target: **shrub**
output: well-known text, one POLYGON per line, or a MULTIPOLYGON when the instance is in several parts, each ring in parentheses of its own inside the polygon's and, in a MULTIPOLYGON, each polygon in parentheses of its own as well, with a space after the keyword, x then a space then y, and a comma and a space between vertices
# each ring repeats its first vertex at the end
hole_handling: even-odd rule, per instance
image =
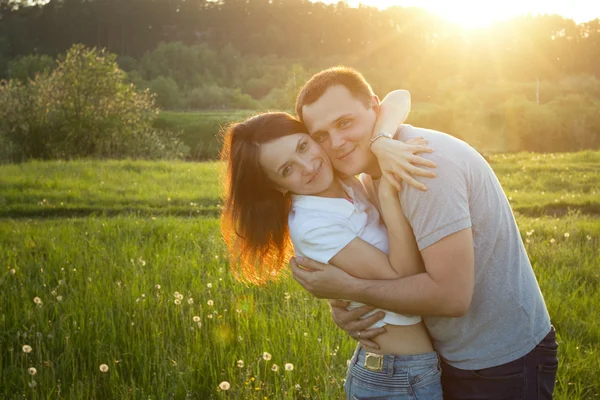
POLYGON ((177 83, 171 78, 162 76, 150 81, 149 88, 152 93, 156 94, 156 99, 157 103, 161 108, 168 109, 177 109, 181 102, 181 97, 177 83))
POLYGON ((27 157, 44 159, 86 157, 117 158, 127 157, 140 158, 157 158, 165 156, 174 156, 184 150, 173 134, 154 130, 152 124, 158 113, 153 96, 148 91, 138 92, 124 81, 125 74, 117 66, 114 55, 101 50, 88 49, 81 45, 74 45, 65 55, 59 57, 56 69, 50 74, 41 74, 26 84, 14 80, 0 84, 0 134, 20 148, 27 157))
POLYGON ((33 79, 38 73, 50 73, 56 66, 54 59, 46 55, 27 55, 8 62, 8 73, 9 79, 17 79, 23 82, 27 82, 29 79, 33 79))

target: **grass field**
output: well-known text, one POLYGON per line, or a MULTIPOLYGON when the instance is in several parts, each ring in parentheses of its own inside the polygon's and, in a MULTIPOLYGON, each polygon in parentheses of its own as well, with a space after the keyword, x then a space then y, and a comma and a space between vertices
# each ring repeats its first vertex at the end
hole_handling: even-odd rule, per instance
MULTIPOLYGON (((218 165, 214 163, 100 161, 38 162, 0 167, 0 399, 301 399, 341 399, 346 366, 355 343, 331 323, 327 304, 309 296, 288 276, 263 288, 249 287, 235 281, 230 275, 219 233, 218 165), (230 384, 228 391, 218 388, 223 380, 230 384), (283 366, 293 364, 291 372, 283 366), (36 368, 35 376, 27 371, 36 368)), ((600 324, 597 318, 600 302, 600 151, 568 154, 524 154, 492 156, 491 162, 507 193, 558 334, 561 360, 555 394, 557 399, 591 399, 600 397, 600 324)))

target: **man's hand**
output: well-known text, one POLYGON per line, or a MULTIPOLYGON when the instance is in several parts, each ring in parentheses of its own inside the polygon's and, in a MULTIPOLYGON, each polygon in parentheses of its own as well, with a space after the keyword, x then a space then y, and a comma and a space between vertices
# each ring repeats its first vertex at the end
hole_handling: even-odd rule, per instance
POLYGON ((343 288, 344 289, 349 287, 354 278, 339 268, 328 264, 323 264, 305 257, 296 258, 292 256, 290 263, 294 279, 313 295, 319 298, 325 298, 329 299, 336 298, 344 298, 343 288))
POLYGON ((342 329, 347 332, 349 336, 358 341, 364 346, 372 348, 379 349, 378 344, 371 340, 375 337, 386 332, 385 327, 367 329, 372 325, 384 317, 385 313, 380 311, 364 319, 359 318, 372 311, 375 307, 367 306, 360 307, 350 311, 346 308, 349 302, 341 300, 330 300, 331 312, 333 321, 342 329))
POLYGON ((416 154, 421 153, 430 153, 434 150, 426 146, 428 142, 422 138, 416 138, 409 140, 405 143, 398 140, 384 138, 380 138, 372 144, 371 149, 376 156, 382 171, 384 177, 394 184, 397 190, 401 190, 401 181, 405 181, 408 184, 424 191, 427 190, 426 186, 417 180, 412 176, 435 177, 437 173, 415 166, 420 165, 427 167, 435 168, 437 164, 416 154))

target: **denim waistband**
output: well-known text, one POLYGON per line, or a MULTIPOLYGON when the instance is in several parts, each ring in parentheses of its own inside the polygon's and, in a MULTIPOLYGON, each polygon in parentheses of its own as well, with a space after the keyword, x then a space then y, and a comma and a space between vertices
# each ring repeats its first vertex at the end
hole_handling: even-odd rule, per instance
MULTIPOLYGON (((395 370, 436 365, 439 363, 439 358, 437 352, 427 352, 425 353, 407 355, 401 355, 387 354, 383 355, 383 360, 381 372, 387 374, 391 373, 395 370)), ((351 361, 352 364, 364 365, 366 357, 368 352, 362 346, 358 345, 351 361)))

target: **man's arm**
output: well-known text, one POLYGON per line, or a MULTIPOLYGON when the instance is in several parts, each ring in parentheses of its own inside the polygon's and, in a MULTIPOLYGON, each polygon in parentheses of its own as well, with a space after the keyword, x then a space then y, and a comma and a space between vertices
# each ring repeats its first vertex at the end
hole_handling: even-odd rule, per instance
POLYGON ((468 311, 473 293, 474 279, 474 254, 471 228, 467 228, 447 236, 425 249, 421 252, 425 266, 426 272, 394 280, 363 280, 354 278, 337 268, 310 260, 302 261, 303 266, 315 270, 311 272, 301 269, 293 259, 292 268, 295 279, 310 292, 318 297, 327 298, 342 298, 356 301, 403 314, 430 316, 460 317, 468 311))

